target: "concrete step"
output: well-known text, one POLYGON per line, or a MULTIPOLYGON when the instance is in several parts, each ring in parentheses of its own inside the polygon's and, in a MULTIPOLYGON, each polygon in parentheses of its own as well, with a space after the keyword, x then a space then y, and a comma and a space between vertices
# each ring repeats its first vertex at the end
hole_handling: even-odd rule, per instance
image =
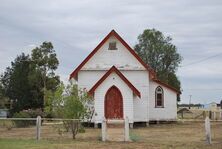
POLYGON ((124 119, 107 119, 107 123, 112 124, 120 124, 125 123, 124 119))

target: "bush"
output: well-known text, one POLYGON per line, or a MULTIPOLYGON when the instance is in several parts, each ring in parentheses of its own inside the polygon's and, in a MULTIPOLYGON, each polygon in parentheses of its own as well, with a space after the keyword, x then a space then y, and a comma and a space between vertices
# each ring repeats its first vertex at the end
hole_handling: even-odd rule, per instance
POLYGON ((85 133, 85 130, 83 126, 81 124, 78 130, 79 133, 85 133))
POLYGON ((11 130, 14 126, 14 125, 13 121, 9 120, 4 120, 0 121, 0 127, 6 128, 7 130, 11 130))
POLYGON ((24 110, 22 111, 28 114, 30 114, 28 115, 32 118, 37 118, 37 116, 45 117, 44 116, 44 114, 42 110, 41 109, 37 109, 33 110, 34 109, 30 109, 28 110, 24 110))
MULTIPOLYGON (((27 127, 31 125, 34 125, 35 123, 35 121, 29 120, 14 120, 14 124, 15 122, 16 127, 27 127)), ((30 114, 26 113, 28 112, 20 111, 19 113, 15 113, 13 116, 13 118, 31 118, 30 114)))

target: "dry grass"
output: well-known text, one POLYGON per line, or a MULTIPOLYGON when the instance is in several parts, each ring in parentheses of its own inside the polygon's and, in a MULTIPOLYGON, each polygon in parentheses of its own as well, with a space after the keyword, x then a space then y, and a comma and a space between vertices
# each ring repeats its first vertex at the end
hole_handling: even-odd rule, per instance
POLYGON ((43 126, 42 133, 41 131, 42 140, 38 142, 35 141, 35 127, 27 128, 14 128, 9 131, 0 127, 0 149, 18 149, 23 148, 38 149, 48 149, 61 148, 65 149, 76 148, 88 148, 92 149, 103 148, 118 149, 127 148, 132 149, 136 148, 161 149, 216 149, 222 149, 222 123, 216 122, 212 124, 212 137, 213 145, 207 145, 205 141, 204 125, 203 123, 169 124, 152 125, 147 128, 137 128, 130 130, 131 137, 134 141, 129 143, 119 142, 102 142, 99 140, 101 131, 100 129, 86 129, 86 133, 81 133, 77 135, 77 139, 74 141, 71 139, 71 135, 66 133, 60 136, 53 127, 43 126))

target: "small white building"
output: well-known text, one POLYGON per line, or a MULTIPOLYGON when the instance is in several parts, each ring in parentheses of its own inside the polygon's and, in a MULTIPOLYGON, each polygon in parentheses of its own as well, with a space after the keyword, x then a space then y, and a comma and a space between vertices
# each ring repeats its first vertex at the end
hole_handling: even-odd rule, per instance
POLYGON ((215 102, 210 102, 212 103, 206 104, 205 103, 204 108, 211 111, 216 111, 221 110, 221 105, 215 102))
POLYGON ((175 120, 177 117, 177 96, 181 92, 158 80, 154 71, 148 65, 147 66, 135 52, 113 29, 70 75, 70 79, 74 79, 77 83, 79 88, 85 89, 94 97, 94 105, 95 111, 92 119, 94 123, 101 123, 103 117, 110 119, 122 119, 128 116, 130 123, 139 122, 148 122, 154 120, 175 120))

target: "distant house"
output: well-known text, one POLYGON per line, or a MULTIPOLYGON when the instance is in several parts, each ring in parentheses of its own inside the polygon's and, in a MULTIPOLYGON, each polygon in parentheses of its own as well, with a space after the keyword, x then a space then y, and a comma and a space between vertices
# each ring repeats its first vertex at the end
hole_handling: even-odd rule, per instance
POLYGON ((204 105, 202 104, 178 104, 178 108, 181 109, 185 108, 190 109, 200 109, 204 108, 204 105))
POLYGON ((210 110, 214 111, 212 110, 218 110, 222 109, 221 104, 222 103, 219 104, 215 102, 210 102, 212 103, 206 104, 205 103, 204 108, 210 110))
POLYGON ((78 85, 79 88, 86 89, 90 95, 94 98, 94 104, 95 112, 92 121, 95 123, 101 123, 103 118, 110 119, 122 119, 128 116, 130 123, 139 122, 148 122, 152 120, 173 120, 177 119, 177 96, 181 92, 157 79, 156 74, 150 66, 144 63, 141 59, 129 45, 113 30, 99 43, 99 44, 86 58, 70 75, 70 79, 75 81, 78 85))

